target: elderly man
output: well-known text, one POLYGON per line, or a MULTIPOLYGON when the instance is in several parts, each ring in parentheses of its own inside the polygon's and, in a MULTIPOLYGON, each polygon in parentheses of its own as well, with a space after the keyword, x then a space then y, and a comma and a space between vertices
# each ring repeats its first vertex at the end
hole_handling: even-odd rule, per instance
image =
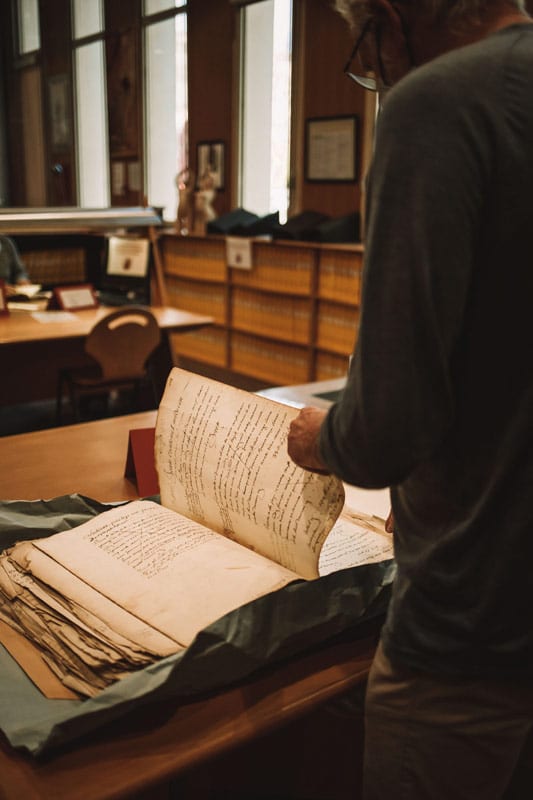
POLYGON ((489 800, 533 797, 533 773, 525 772, 533 727, 533 604, 530 586, 533 557, 533 365, 529 333, 533 283, 531 232, 533 228, 533 26, 521 3, 508 0, 337 0, 338 8, 354 26, 355 46, 344 72, 363 86, 380 92, 382 103, 369 182, 362 309, 358 340, 344 393, 326 415, 317 409, 304 409, 290 427, 289 455, 307 469, 330 471, 349 483, 365 487, 390 487, 397 571, 391 602, 369 681, 366 704, 365 800, 489 800))

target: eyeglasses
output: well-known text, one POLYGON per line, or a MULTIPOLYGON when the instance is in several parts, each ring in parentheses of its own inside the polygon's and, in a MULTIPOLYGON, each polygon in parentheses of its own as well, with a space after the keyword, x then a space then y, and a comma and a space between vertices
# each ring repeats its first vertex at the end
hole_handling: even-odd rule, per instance
POLYGON ((391 85, 387 82, 381 55, 380 29, 371 18, 366 21, 355 43, 350 56, 344 68, 343 72, 352 80, 366 89, 375 92, 384 90, 390 88, 391 85), (351 70, 352 64, 358 55, 360 48, 371 27, 375 27, 376 58, 379 74, 374 76, 368 75, 361 75, 351 70))
MULTIPOLYGON (((364 25, 359 36, 356 41, 349 59, 345 66, 343 71, 349 78, 370 91, 384 91, 391 88, 394 82, 387 80, 381 54, 381 31, 380 27, 373 18, 369 18, 364 25), (359 52, 361 46, 371 27, 375 28, 375 49, 374 58, 378 71, 373 75, 361 75, 351 71, 351 66, 359 52)), ((413 68, 417 65, 412 47, 410 34, 403 15, 396 4, 395 9, 399 19, 403 36, 403 42, 409 66, 406 72, 413 68)))

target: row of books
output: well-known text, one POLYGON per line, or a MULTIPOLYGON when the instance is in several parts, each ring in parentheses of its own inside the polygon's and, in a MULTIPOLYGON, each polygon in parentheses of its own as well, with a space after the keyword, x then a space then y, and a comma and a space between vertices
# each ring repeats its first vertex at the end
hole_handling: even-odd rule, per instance
POLYGON ((86 254, 84 249, 80 247, 74 248, 63 248, 55 250, 48 250, 26 251, 23 255, 23 260, 29 274, 34 282, 46 286, 59 285, 67 283, 82 283, 87 280, 86 263, 86 254))
POLYGON ((164 237, 161 241, 161 247, 166 274, 195 278, 199 280, 226 282, 227 278, 227 270, 225 258, 225 245, 223 241, 211 241, 199 238, 188 239, 184 237, 178 238, 164 237))
MULTIPOLYGON (((242 332, 233 332, 228 349, 228 332, 223 328, 216 326, 172 336, 173 349, 177 356, 193 359, 214 366, 232 369, 275 385, 302 383, 312 380, 327 380, 347 375, 349 356, 348 347, 342 352, 331 352, 332 349, 341 349, 329 346, 329 350, 313 350, 313 363, 309 363, 311 353, 300 348, 260 339, 242 332)), ((328 338, 323 346, 328 347, 328 338)))
POLYGON ((252 268, 248 270, 227 268, 225 242, 198 238, 190 240, 167 238, 162 241, 166 275, 192 278, 199 281, 228 282, 237 285, 296 294, 308 294, 312 292, 315 264, 318 263, 318 296, 342 302, 358 303, 360 295, 362 252, 321 250, 317 259, 315 249, 307 247, 290 246, 254 241, 252 251, 252 268))
POLYGON ((264 294, 235 287, 233 291, 232 314, 232 326, 279 339, 284 338, 289 341, 305 344, 309 341, 311 320, 310 305, 308 300, 303 298, 264 294))
MULTIPOLYGON (((305 345, 310 342, 311 308, 308 299, 261 293, 235 287, 233 291, 233 298, 231 310, 231 323, 232 327, 249 331, 265 336, 305 345)), ((359 310, 355 307, 344 306, 326 301, 319 301, 317 313, 317 343, 318 347, 331 348, 345 352, 351 352, 356 331, 359 321, 359 310)), ((170 282, 168 289, 170 302, 185 309, 214 316, 217 324, 225 325, 225 299, 223 291, 214 287, 205 287, 200 284, 189 284, 182 282, 170 282)))
POLYGON ((224 324, 226 320, 226 291, 223 285, 205 283, 169 277, 166 282, 168 301, 171 305, 193 312, 212 316, 218 324, 224 324))
POLYGON ((318 347, 349 355, 353 350, 359 319, 359 312, 357 308, 344 307, 327 302, 320 302, 318 310, 317 338, 316 342, 318 347))
POLYGON ((361 284, 362 260, 361 254, 345 253, 321 253, 318 278, 318 296, 344 303, 350 302, 357 306, 360 302, 361 284))
POLYGON ((282 259, 277 258, 277 253, 268 253, 268 259, 254 259, 253 267, 250 271, 235 269, 231 269, 231 282, 237 285, 244 285, 261 289, 294 294, 309 294, 312 288, 313 278, 313 259, 308 251, 300 252, 296 250, 284 250, 282 259))
POLYGON ((297 345, 281 344, 260 339, 240 333, 234 331, 231 342, 230 368, 236 371, 273 384, 294 384, 303 383, 309 380, 309 361, 307 351, 297 345))
POLYGON ((343 377, 347 375, 349 364, 349 356, 343 355, 337 355, 329 352, 325 352, 318 350, 315 355, 313 381, 324 381, 343 377))
POLYGON ((228 367, 227 358, 227 340, 228 334, 225 328, 221 328, 215 325, 185 333, 171 334, 173 351, 176 355, 197 360, 215 366, 224 368, 228 367))

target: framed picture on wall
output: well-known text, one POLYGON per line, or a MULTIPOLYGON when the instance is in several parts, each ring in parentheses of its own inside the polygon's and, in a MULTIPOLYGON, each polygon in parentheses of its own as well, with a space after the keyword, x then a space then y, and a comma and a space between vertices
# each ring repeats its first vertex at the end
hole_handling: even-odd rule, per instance
POLYGON ((354 115, 334 117, 311 118, 306 121, 305 164, 305 180, 312 182, 355 182, 357 178, 358 128, 358 117, 354 115))
POLYGON ((217 190, 224 189, 225 180, 224 169, 225 149, 224 142, 220 141, 204 141, 197 144, 197 169, 196 188, 213 188, 217 190), (205 186, 201 182, 211 175, 212 181, 212 186, 205 186))

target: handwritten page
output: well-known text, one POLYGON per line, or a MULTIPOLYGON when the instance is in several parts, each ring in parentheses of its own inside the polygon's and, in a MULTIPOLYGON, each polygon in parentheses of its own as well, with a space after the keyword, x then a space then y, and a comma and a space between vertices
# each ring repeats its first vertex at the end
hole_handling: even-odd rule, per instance
POLYGON ((327 538, 321 553, 319 563, 319 572, 321 576, 346 568, 387 560, 393 558, 393 536, 385 531, 384 522, 366 515, 353 516, 349 511, 344 511, 327 538))
MULTIPOLYGON (((75 529, 32 542, 34 550, 44 553, 109 601, 120 606, 136 619, 149 626, 150 638, 146 641, 140 624, 135 641, 152 645, 152 629, 175 642, 174 651, 190 643, 198 631, 229 611, 297 579, 297 575, 242 546, 172 511, 150 501, 136 501, 104 513, 75 529)), ((37 576, 41 575, 38 559, 28 554, 27 567, 37 576)), ((68 583, 64 589, 71 596, 71 587, 68 583)), ((93 605, 94 612, 98 614, 98 607, 93 605)))
POLYGON ((323 543, 342 509, 344 501, 344 487, 338 478, 310 473, 296 466, 287 456, 287 435, 290 422, 297 414, 296 410, 259 396, 174 368, 170 374, 157 417, 155 449, 162 504, 223 534, 277 562, 307 579, 318 578, 318 559, 323 543))

